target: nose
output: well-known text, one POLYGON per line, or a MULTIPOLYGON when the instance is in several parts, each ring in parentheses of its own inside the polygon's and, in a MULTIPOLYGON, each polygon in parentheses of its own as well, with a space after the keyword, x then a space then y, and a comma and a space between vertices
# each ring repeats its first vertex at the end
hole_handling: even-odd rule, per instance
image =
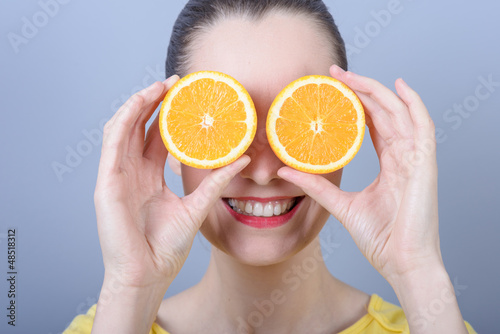
POLYGON ((258 185, 267 185, 272 181, 279 178, 277 172, 284 164, 274 153, 269 144, 267 137, 265 125, 265 119, 262 123, 259 119, 259 123, 254 139, 252 143, 245 153, 247 155, 251 158, 251 162, 240 172, 240 176, 247 179, 250 179, 258 185))

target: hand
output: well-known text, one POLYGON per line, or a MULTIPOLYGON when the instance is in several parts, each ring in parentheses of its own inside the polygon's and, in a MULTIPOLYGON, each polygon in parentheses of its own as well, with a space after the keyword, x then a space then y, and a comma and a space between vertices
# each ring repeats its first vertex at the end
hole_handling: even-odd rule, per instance
POLYGON ((157 117, 151 126, 145 139, 145 125, 169 89, 180 78, 174 75, 163 83, 157 82, 132 96, 105 125, 102 152, 94 198, 96 210, 99 237, 102 250, 106 276, 118 279, 123 286, 138 287, 162 286, 167 282, 171 282, 178 273, 186 260, 196 234, 212 206, 233 177, 248 164, 249 159, 246 155, 230 165, 213 171, 205 178, 196 191, 182 198, 175 195, 167 186, 164 179, 165 162, 168 153, 161 139, 157 117))
POLYGON ((355 193, 344 192, 322 176, 308 174, 284 167, 278 172, 279 176, 299 186, 311 197, 324 207, 344 225, 365 257, 390 283, 405 274, 433 265, 442 266, 438 231, 437 176, 436 146, 434 125, 426 108, 417 93, 400 79, 396 81, 397 95, 377 81, 350 72, 346 72, 334 65, 330 71, 333 77, 342 81, 355 91, 365 108, 367 126, 380 162, 380 172, 372 184, 362 191, 355 193))

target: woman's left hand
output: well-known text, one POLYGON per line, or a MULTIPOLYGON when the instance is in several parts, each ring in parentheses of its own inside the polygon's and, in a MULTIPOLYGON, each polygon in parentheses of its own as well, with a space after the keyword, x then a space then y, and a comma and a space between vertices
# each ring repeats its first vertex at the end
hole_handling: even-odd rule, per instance
POLYGON ((401 79, 396 80, 397 95, 377 81, 349 72, 345 72, 337 66, 330 68, 331 76, 343 82, 356 92, 365 108, 367 126, 380 162, 380 172, 374 181, 362 191, 356 193, 343 191, 322 176, 303 173, 284 166, 278 173, 280 177, 299 186, 312 198, 324 207, 344 225, 363 254, 370 262, 391 284, 399 278, 416 270, 425 270, 433 266, 443 267, 439 244, 436 145, 434 124, 425 106, 417 93, 413 90, 401 79))

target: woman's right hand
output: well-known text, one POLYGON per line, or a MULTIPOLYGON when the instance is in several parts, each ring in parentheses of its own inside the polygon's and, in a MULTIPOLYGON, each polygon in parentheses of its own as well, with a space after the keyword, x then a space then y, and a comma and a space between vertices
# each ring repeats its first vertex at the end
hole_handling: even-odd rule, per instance
POLYGON ((166 93, 180 77, 172 76, 163 83, 157 82, 132 96, 105 125, 101 157, 94 199, 96 211, 99 237, 102 251, 106 275, 118 280, 122 286, 139 287, 163 286, 170 283, 178 273, 186 260, 196 234, 212 206, 233 177, 249 163, 249 157, 245 156, 230 165, 212 171, 194 192, 182 198, 175 195, 167 186, 164 179, 164 170, 167 152, 160 135, 157 117, 149 129, 145 140, 145 126, 166 93))

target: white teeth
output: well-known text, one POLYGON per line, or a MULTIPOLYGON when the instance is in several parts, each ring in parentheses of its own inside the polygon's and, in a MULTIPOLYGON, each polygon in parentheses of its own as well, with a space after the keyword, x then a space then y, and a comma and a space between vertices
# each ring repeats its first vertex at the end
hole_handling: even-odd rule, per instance
POLYGON ((282 211, 286 211, 284 210, 282 210, 282 205, 280 203, 276 203, 273 208, 273 211, 274 215, 279 215, 282 211))
MULTIPOLYGON (((274 212, 273 208, 273 204, 269 202, 265 205, 263 216, 268 217, 274 216, 273 215, 274 212)), ((282 212, 280 211, 275 215, 278 215, 282 212)), ((254 211, 254 215, 258 215, 255 213, 255 209, 254 211)))
POLYGON ((260 202, 252 200, 244 201, 231 198, 226 201, 231 207, 235 211, 239 213, 251 216, 260 216, 269 217, 282 215, 289 212, 291 208, 297 200, 295 198, 291 198, 279 200, 272 201, 265 203, 260 202))
POLYGON ((246 202, 245 208, 245 212, 248 213, 252 213, 253 210, 252 205, 250 202, 246 202))
POLYGON ((253 211, 252 214, 256 216, 262 216, 264 210, 263 207, 262 203, 258 202, 256 202, 253 207, 253 211))

